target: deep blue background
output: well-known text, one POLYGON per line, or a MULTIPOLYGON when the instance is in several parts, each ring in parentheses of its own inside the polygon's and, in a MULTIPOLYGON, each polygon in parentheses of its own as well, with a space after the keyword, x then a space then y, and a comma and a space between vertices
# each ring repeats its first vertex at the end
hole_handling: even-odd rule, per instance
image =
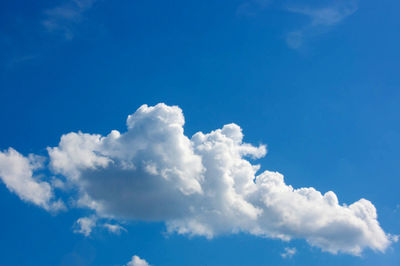
MULTIPOLYGON (((59 1, 0 1, 0 150, 13 147, 23 154, 34 153, 46 155, 46 146, 56 146, 62 134, 72 131, 106 134, 112 129, 125 130, 125 118, 143 104, 153 105, 159 102, 182 107, 186 119, 185 132, 190 136, 198 131, 208 132, 233 121, 243 128, 246 141, 254 144, 263 143, 268 145, 268 155, 259 161, 264 169, 279 171, 284 174, 287 182, 295 187, 312 186, 323 192, 334 190, 340 202, 349 204, 363 197, 372 201, 377 208, 380 223, 386 232, 399 234, 400 208, 399 202, 400 98, 400 35, 399 2, 389 0, 360 2, 358 10, 338 24, 306 38, 304 45, 295 51, 285 44, 285 35, 310 23, 307 17, 285 11, 284 5, 274 2, 267 8, 261 8, 252 16, 239 15, 237 9, 244 1, 143 1, 99 1, 83 13, 81 21, 66 23, 73 34, 73 39, 66 39, 62 31, 48 32, 41 23, 46 19, 45 11, 65 2, 59 1)), ((80 209, 54 215, 22 201, 0 184, 0 265, 120 265, 136 254, 155 265, 400 265, 399 244, 394 244, 384 255, 366 251, 362 258, 345 255, 332 255, 311 247, 300 239, 289 243, 245 235, 222 236, 211 240, 162 234, 166 228, 161 224, 133 223, 125 225, 129 232, 118 236, 99 230, 87 239, 72 232, 73 221, 86 213, 80 209), (286 246, 297 248, 298 252, 292 259, 282 259, 280 254, 286 246)))

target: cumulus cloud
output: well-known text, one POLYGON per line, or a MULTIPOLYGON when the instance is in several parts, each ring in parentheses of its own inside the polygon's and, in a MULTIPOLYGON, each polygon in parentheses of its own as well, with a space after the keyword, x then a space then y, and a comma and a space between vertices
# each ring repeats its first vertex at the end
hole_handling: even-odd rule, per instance
POLYGON ((287 247, 285 248, 283 253, 281 253, 282 258, 290 258, 294 256, 297 252, 297 249, 295 248, 291 248, 287 247))
POLYGON ((187 199, 203 193, 200 183, 203 179, 203 167, 200 156, 194 153, 191 141, 183 133, 183 127, 184 120, 181 110, 177 107, 169 107, 162 104, 155 107, 143 106, 134 114, 127 118, 128 131, 122 134, 114 130, 107 136, 94 135, 81 133, 70 133, 62 137, 58 147, 48 148, 50 159, 50 164, 54 172, 66 176, 68 180, 78 188, 80 193, 79 204, 96 210, 100 216, 107 217, 161 221, 186 215, 188 207, 186 203, 187 199))
POLYGON ((90 217, 83 217, 78 219, 75 224, 76 228, 74 229, 74 233, 82 234, 87 237, 88 236, 90 235, 93 229, 96 225, 96 217, 92 216, 90 217))
POLYGON ((130 261, 125 265, 128 266, 149 266, 150 264, 145 260, 140 258, 139 256, 135 255, 134 255, 131 260, 132 261, 130 261))
POLYGON ((55 211, 66 208, 61 200, 55 201, 53 191, 51 185, 45 181, 41 181, 39 176, 33 176, 33 171, 42 168, 43 158, 39 156, 31 155, 29 157, 25 157, 12 148, 10 148, 2 153, 0 150, 0 178, 11 192, 14 192, 18 197, 27 202, 30 202, 43 208, 50 211, 55 211))
MULTIPOLYGON (((183 127, 185 122, 182 111, 179 107, 160 104, 152 107, 144 105, 127 118, 127 130, 121 133, 115 130, 104 136, 79 132, 63 135, 58 146, 48 148, 50 169, 55 174, 64 176, 67 187, 74 188, 77 205, 84 208, 89 208, 100 218, 130 220, 164 221, 169 233, 203 236, 209 238, 224 234, 230 234, 242 232, 262 237, 277 238, 286 241, 293 239, 304 239, 311 245, 332 253, 342 252, 358 255, 366 248, 384 252, 394 238, 383 231, 378 222, 376 210, 373 204, 364 198, 349 205, 341 204, 333 191, 322 193, 311 187, 295 188, 285 183, 283 175, 277 172, 267 171, 259 173, 260 166, 252 162, 266 155, 265 145, 254 146, 243 141, 242 129, 237 124, 229 124, 208 133, 198 132, 191 137, 185 136, 183 127)), ((91 228, 88 220, 80 220, 79 224, 91 228)), ((81 229, 82 233, 90 234, 90 230, 81 229)))

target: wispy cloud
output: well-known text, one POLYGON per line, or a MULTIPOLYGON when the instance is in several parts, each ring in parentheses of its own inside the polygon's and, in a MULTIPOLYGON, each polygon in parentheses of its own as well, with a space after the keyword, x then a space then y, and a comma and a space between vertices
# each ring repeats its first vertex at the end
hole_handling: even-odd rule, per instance
POLYGON ((42 22, 43 26, 50 32, 59 32, 63 34, 66 39, 72 39, 74 35, 72 29, 73 25, 80 23, 84 18, 83 14, 92 7, 96 0, 71 0, 73 1, 68 1, 60 5, 47 10, 44 12, 46 17, 42 22))
POLYGON ((117 224, 113 224, 105 223, 103 226, 111 233, 119 235, 122 232, 127 232, 127 230, 123 227, 117 224))
POLYGON ((295 248, 291 248, 287 247, 285 248, 283 253, 281 253, 281 257, 284 258, 291 258, 297 253, 297 249, 295 248))
POLYGON ((322 25, 331 26, 336 24, 340 22, 347 17, 352 14, 357 10, 357 6, 353 2, 351 5, 341 6, 336 6, 328 7, 313 9, 308 7, 296 8, 294 7, 288 8, 288 11, 308 16, 312 19, 312 25, 315 26, 322 25))
POLYGON ((356 12, 358 8, 357 2, 353 1, 344 2, 341 1, 329 6, 315 8, 309 7, 304 7, 295 6, 287 7, 287 11, 309 17, 310 23, 306 25, 299 29, 292 31, 287 34, 286 39, 287 44, 290 48, 297 49, 303 45, 305 38, 311 35, 315 35, 317 31, 321 33, 321 27, 325 32, 329 26, 331 27, 340 23, 346 18, 356 12))

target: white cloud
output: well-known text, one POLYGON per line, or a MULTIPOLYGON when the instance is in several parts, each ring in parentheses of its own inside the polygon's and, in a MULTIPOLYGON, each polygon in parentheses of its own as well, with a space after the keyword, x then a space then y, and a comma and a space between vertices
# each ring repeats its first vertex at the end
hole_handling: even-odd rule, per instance
POLYGON ((312 245, 332 253, 342 252, 358 254, 366 247, 383 252, 390 243, 390 239, 379 226, 375 208, 369 201, 362 199, 350 205, 340 205, 334 192, 322 194, 313 188, 303 188, 295 189, 285 183, 282 174, 266 171, 257 176, 258 166, 251 163, 249 158, 255 159, 264 156, 266 152, 265 145, 256 147, 243 142, 242 128, 234 124, 226 125, 222 128, 206 134, 198 132, 190 140, 183 132, 184 118, 180 108, 160 104, 153 107, 143 106, 127 119, 128 132, 122 133, 113 130, 107 137, 73 132, 63 136, 59 146, 48 149, 53 170, 64 175, 79 189, 81 205, 94 209, 99 216, 127 219, 165 221, 169 232, 184 234, 205 236, 210 238, 216 235, 245 232, 256 235, 283 239, 304 238, 312 245))
MULTIPOLYGON (((211 238, 218 235, 242 232, 262 237, 278 238, 286 241, 292 239, 304 239, 312 245, 332 253, 342 252, 358 255, 366 248, 384 252, 395 238, 383 231, 378 222, 374 205, 366 199, 362 199, 350 205, 340 204, 334 192, 330 191, 324 194, 311 187, 296 189, 284 182, 284 177, 280 173, 268 171, 258 173, 260 166, 251 162, 266 155, 265 145, 256 146, 243 142, 243 132, 237 124, 230 124, 209 133, 198 132, 190 138, 183 133, 184 119, 181 108, 159 104, 153 107, 142 106, 127 119, 127 131, 122 133, 114 130, 106 136, 78 132, 64 135, 57 147, 48 148, 51 170, 56 174, 64 175, 66 182, 66 186, 77 192, 76 199, 78 206, 94 210, 98 218, 132 220, 162 221, 166 223, 168 232, 189 235, 197 235, 211 238)), ((81 220, 80 224, 92 228, 90 221, 81 220)), ((90 230, 81 229, 82 233, 90 234, 90 230)))
POLYGON ((186 198, 203 193, 200 182, 203 178, 203 168, 200 155, 194 154, 191 141, 183 133, 184 118, 179 108, 162 105, 154 107, 142 106, 134 115, 127 117, 128 132, 121 134, 114 130, 106 137, 80 133, 71 133, 63 136, 58 147, 48 149, 51 160, 50 165, 55 172, 66 176, 70 182, 78 187, 80 192, 79 204, 95 209, 100 216, 132 219, 153 220, 164 220, 185 215, 187 210, 186 198))
POLYGON ((42 168, 43 158, 38 156, 32 155, 25 157, 12 148, 10 148, 2 153, 0 150, 0 178, 4 183, 8 189, 16 194, 23 200, 32 203, 50 211, 55 211, 66 208, 61 200, 55 201, 52 188, 49 183, 40 180, 39 176, 33 176, 33 171, 42 168))
POLYGON ((131 260, 132 261, 130 261, 125 265, 128 266, 148 266, 150 265, 146 260, 142 259, 136 255, 134 255, 131 260))
POLYGON ((66 39, 72 39, 73 37, 72 25, 76 24, 82 21, 83 17, 83 13, 92 7, 96 0, 70 0, 58 6, 52 8, 45 11, 45 18, 42 22, 43 26, 50 32, 61 32, 66 39))
POLYGON ((122 231, 127 231, 125 228, 120 225, 117 224, 103 223, 94 215, 87 217, 82 217, 77 220, 74 226, 74 233, 81 234, 87 237, 92 233, 93 229, 97 227, 98 226, 104 228, 111 233, 119 235, 122 231))
POLYGON ((96 217, 92 216, 90 217, 83 217, 78 219, 75 224, 76 228, 74 229, 74 233, 77 233, 82 234, 87 237, 90 235, 94 227, 96 227, 96 217))
POLYGON ((109 232, 119 235, 122 231, 126 231, 124 232, 128 231, 123 227, 117 224, 113 224, 106 223, 103 225, 109 232))
POLYGON ((286 247, 285 248, 283 253, 281 253, 282 258, 292 258, 297 252, 296 248, 292 248, 286 247))

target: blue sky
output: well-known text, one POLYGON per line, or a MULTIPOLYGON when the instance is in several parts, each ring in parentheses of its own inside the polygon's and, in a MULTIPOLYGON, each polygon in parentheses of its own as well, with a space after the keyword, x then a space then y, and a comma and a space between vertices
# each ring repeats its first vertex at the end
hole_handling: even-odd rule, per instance
POLYGON ((145 265, 143 260, 156 265, 399 265, 400 252, 396 237, 399 233, 400 201, 398 194, 400 134, 399 106, 400 96, 398 14, 400 4, 395 1, 277 1, 270 0, 218 1, 120 1, 98 0, 16 1, 0 2, 0 213, 0 265, 126 265, 145 265), (297 190, 290 191, 289 185, 295 189, 312 187, 323 195, 306 197, 297 190), (372 207, 363 201, 351 210, 349 206, 363 198, 369 200, 377 210, 377 219, 368 216, 372 207), (234 193, 219 182, 225 178, 234 184, 234 193), (252 183, 239 189, 243 175, 252 183), (284 174, 284 183, 278 183, 279 177, 272 172, 284 174), (269 187, 260 185, 263 181, 280 185, 269 187), (59 143, 62 135, 71 136, 63 143, 59 143), (118 130, 122 135, 109 135, 111 130, 118 130), (250 165, 261 165, 255 174, 250 165), (273 193, 278 188, 289 192, 273 193))

